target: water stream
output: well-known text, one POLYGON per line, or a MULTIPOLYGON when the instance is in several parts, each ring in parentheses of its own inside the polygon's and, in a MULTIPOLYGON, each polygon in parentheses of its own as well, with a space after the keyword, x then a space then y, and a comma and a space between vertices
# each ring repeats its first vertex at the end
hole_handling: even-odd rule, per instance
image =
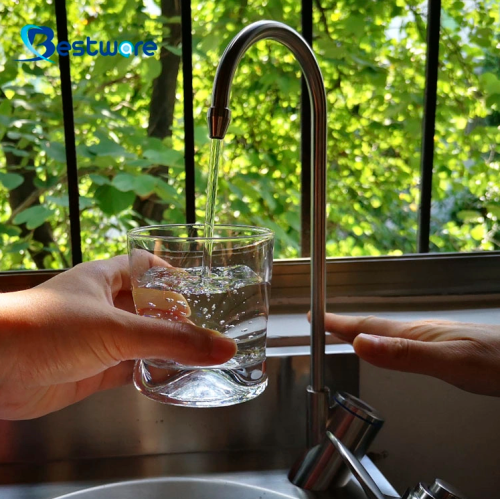
MULTIPOLYGON (((216 139, 212 139, 211 144, 209 164, 209 174, 207 186, 207 195, 204 228, 204 238, 213 238, 218 180, 219 165, 220 163, 223 140, 216 139)), ((209 275, 212 267, 212 256, 213 242, 209 240, 204 243, 203 262, 203 271, 205 275, 209 275)))

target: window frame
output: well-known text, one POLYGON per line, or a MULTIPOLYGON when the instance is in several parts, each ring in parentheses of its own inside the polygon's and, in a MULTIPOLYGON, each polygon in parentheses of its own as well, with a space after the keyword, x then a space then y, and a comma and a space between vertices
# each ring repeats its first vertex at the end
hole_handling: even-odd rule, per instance
MULTIPOLYGON (((500 293, 500 252, 490 252, 427 254, 415 254, 399 257, 391 257, 329 258, 326 265, 327 279, 327 297, 332 301, 343 299, 350 299, 354 302, 363 302, 372 297, 386 298, 405 297, 409 298, 428 297, 430 301, 439 296, 487 295, 500 293)), ((307 304, 310 299, 310 259, 278 260, 273 263, 272 300, 275 305, 296 303, 307 304)), ((7 292, 34 287, 65 270, 41 270, 39 271, 9 271, 0 273, 0 292, 7 292)))
MULTIPOLYGON (((394 257, 327 258, 327 297, 348 297, 358 301, 368 297, 405 297, 440 296, 500 293, 500 251, 485 252, 429 254, 429 243, 437 84, 438 72, 441 0, 428 0, 426 76, 422 133, 421 180, 421 200, 419 210, 418 253, 394 257)), ((195 152, 192 92, 192 31, 191 0, 181 1, 182 61, 185 105, 184 109, 186 176, 186 222, 194 222, 195 212, 194 157, 195 152)), ((77 166, 70 67, 70 58, 59 57, 64 119, 73 266, 82 261, 79 214, 77 166)), ((308 302, 310 297, 310 262, 308 258, 274 261, 273 303, 308 302)), ((303 133, 301 148, 302 173, 301 178, 301 241, 302 255, 307 257, 310 243, 311 177, 310 153, 312 147, 310 134, 303 133)), ((60 273, 64 270, 17 271, 0 272, 0 293, 33 287, 60 273)), ((313 0, 302 0, 302 31, 307 42, 313 44, 313 0)), ((66 0, 56 0, 55 7, 58 41, 68 41, 66 0)), ((303 80, 301 100, 301 130, 310 130, 310 107, 305 83, 303 80)))

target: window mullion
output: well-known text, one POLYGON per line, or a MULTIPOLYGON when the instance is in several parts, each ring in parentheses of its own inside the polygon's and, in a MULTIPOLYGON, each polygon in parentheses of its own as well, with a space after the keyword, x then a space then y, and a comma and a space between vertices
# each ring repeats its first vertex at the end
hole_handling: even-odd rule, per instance
POLYGON ((434 143, 437 97, 437 89, 439 58, 441 0, 428 0, 427 9, 427 40, 426 63, 426 77, 424 103, 424 110, 422 130, 421 163, 420 200, 419 213, 418 242, 418 253, 429 253, 430 228, 432 193, 432 185, 434 154, 434 143))
MULTIPOLYGON (((72 254, 72 263, 75 265, 82 262, 81 233, 80 222, 78 177, 74 119, 70 62, 70 57, 58 57, 59 64, 61 87, 63 114, 65 141, 65 149, 67 168, 67 178, 69 202, 70 235, 72 254)), ((68 34, 66 4, 65 0, 55 0, 55 10, 58 42, 68 42, 68 34)))
POLYGON ((181 20, 182 42, 182 58, 184 109, 184 133, 185 155, 185 177, 186 199, 186 223, 196 223, 195 202, 195 153, 194 130, 193 99, 193 92, 192 49, 192 29, 191 6, 191 0, 183 0, 181 3, 181 20))

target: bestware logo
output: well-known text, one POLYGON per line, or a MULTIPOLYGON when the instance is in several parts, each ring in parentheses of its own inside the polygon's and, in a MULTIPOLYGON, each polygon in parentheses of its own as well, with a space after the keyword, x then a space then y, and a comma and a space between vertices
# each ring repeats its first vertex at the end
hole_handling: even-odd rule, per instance
POLYGON ((114 56, 118 54, 128 58, 133 55, 139 55, 141 50, 145 56, 153 56, 158 47, 154 41, 140 41, 134 44, 128 41, 105 41, 107 42, 92 40, 89 36, 84 40, 74 41, 72 44, 68 42, 61 42, 55 45, 53 41, 54 37, 54 31, 50 28, 45 26, 27 25, 21 29, 21 38, 26 47, 33 53, 35 57, 27 59, 16 59, 25 62, 43 60, 55 64, 50 58, 56 51, 61 56, 65 57, 70 55, 80 57, 86 54, 93 56, 114 56), (45 40, 34 45, 36 35, 45 35, 45 40), (39 52, 39 47, 45 48, 43 54, 39 52))

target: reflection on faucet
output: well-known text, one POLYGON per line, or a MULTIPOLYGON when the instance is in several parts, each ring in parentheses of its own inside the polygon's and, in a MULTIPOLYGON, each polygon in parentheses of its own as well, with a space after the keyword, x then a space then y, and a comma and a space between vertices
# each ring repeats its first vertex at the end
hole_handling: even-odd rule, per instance
POLYGON ((229 100, 232 81, 239 62, 248 49, 257 42, 264 39, 271 39, 280 42, 294 54, 300 65, 308 87, 312 113, 312 196, 313 204, 311 218, 311 383, 308 389, 308 427, 307 442, 309 447, 319 444, 325 435, 328 409, 329 392, 324 383, 325 330, 324 325, 326 285, 325 265, 326 251, 326 142, 326 96, 322 75, 315 57, 307 42, 296 31, 282 23, 271 21, 261 21, 252 24, 242 30, 229 44, 220 61, 215 78, 212 97, 212 105, 208 113, 209 132, 212 139, 223 139, 229 126, 231 114, 229 107, 229 100))

